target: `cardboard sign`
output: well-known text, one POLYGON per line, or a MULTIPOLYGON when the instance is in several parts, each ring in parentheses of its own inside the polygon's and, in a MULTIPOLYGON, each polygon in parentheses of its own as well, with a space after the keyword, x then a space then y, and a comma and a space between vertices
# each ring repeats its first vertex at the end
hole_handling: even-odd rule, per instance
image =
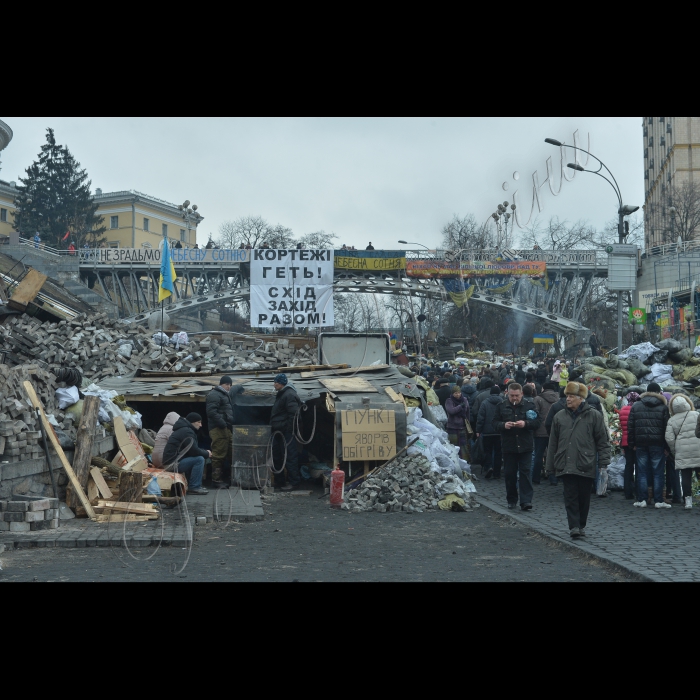
POLYGON ((341 411, 343 461, 387 461, 396 456, 396 435, 395 414, 394 410, 366 409, 361 410, 341 411))

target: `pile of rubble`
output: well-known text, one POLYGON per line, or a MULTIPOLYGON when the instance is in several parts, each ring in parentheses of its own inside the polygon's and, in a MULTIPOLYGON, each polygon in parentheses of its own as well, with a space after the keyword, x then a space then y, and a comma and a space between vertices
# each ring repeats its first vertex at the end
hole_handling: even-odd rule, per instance
POLYGON ((166 339, 145 328, 110 320, 106 314, 79 315, 74 320, 45 324, 28 315, 11 316, 0 327, 0 353, 5 353, 5 361, 8 365, 39 364, 55 374, 62 369, 78 369, 84 377, 96 383, 105 378, 132 374, 137 369, 180 372, 216 372, 313 364, 313 348, 307 344, 297 351, 286 338, 273 343, 233 334, 222 334, 219 339, 208 337, 198 340, 184 333, 178 333, 166 339))
POLYGON ((36 365, 24 365, 12 368, 0 364, 0 453, 6 460, 17 462, 43 457, 44 452, 41 442, 42 434, 36 413, 22 386, 24 381, 31 381, 38 396, 49 413, 53 413, 55 406, 55 393, 56 385, 55 378, 52 374, 36 365))
POLYGON ((431 469, 430 462, 423 456, 406 456, 396 460, 386 467, 369 476, 359 487, 350 491, 342 508, 354 512, 398 512, 419 513, 438 510, 461 510, 466 511, 478 506, 473 499, 474 490, 469 482, 465 482, 453 474, 444 475, 431 469))

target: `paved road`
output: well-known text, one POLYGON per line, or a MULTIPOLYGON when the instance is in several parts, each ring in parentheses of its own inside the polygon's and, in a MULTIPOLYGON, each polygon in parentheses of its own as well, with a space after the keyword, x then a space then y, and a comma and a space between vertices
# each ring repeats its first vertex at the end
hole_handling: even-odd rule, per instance
MULTIPOLYGON (((692 511, 684 511, 683 506, 675 505, 669 510, 657 510, 653 508, 637 509, 619 492, 613 492, 603 499, 593 496, 585 543, 580 541, 575 545, 582 551, 602 557, 652 581, 700 581, 700 507, 696 506, 692 511)), ((518 509, 513 516, 518 522, 532 524, 542 533, 570 542, 569 533, 563 499, 563 486, 553 487, 544 481, 541 486, 536 485, 532 511, 524 514, 518 509)), ((483 503, 496 505, 500 512, 506 512, 505 482, 479 481, 477 487, 483 503)))
POLYGON ((483 507, 468 513, 380 514, 376 513, 354 514, 329 510, 327 500, 274 495, 265 504, 265 521, 238 524, 198 526, 189 559, 187 549, 173 547, 132 550, 133 557, 124 549, 25 549, 0 554, 4 569, 0 581, 328 581, 623 581, 629 578, 561 545, 555 545, 520 525, 483 507))

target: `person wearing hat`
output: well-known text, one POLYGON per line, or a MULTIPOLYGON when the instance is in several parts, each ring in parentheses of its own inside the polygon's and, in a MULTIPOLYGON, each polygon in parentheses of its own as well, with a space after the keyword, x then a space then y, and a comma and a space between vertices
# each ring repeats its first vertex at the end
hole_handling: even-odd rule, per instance
POLYGON ((176 422, 163 454, 163 463, 164 467, 185 475, 188 482, 188 495, 207 495, 209 491, 201 486, 206 458, 211 458, 212 452, 198 448, 197 432, 202 426, 202 417, 195 413, 191 413, 185 418, 181 418, 176 422))
POLYGON ((591 485, 595 480, 597 464, 601 470, 606 470, 610 462, 611 454, 608 432, 602 415, 585 401, 588 396, 588 389, 584 384, 569 382, 565 389, 566 409, 558 412, 553 420, 547 456, 547 471, 562 479, 564 486, 564 497, 570 535, 574 539, 585 537, 591 498, 591 485))
POLYGON ((700 416, 690 398, 682 394, 674 395, 669 403, 670 418, 667 425, 666 434, 666 442, 671 453, 675 458, 675 470, 682 476, 682 487, 686 510, 691 510, 693 506, 692 487, 692 473, 700 467, 700 441, 696 436, 695 429, 700 416))
POLYGON ((633 406, 628 419, 628 446, 632 447, 636 453, 637 467, 636 483, 638 500, 634 503, 634 507, 645 508, 648 504, 648 479, 652 476, 655 509, 671 509, 671 504, 665 503, 663 496, 666 462, 666 430, 669 418, 668 401, 662 394, 659 384, 653 382, 648 385, 647 390, 633 406))
POLYGON ((229 488, 223 480, 223 471, 226 461, 232 464, 232 441, 233 409, 231 401, 231 393, 233 382, 231 376, 224 376, 220 381, 220 386, 209 392, 206 399, 206 412, 210 437, 212 442, 212 487, 217 488, 229 488))
POLYGON ((295 389, 289 385, 287 376, 279 373, 274 380, 274 387, 277 393, 270 420, 272 433, 273 457, 275 472, 275 487, 279 486, 282 491, 294 491, 301 485, 301 476, 298 464, 297 442, 294 433, 294 420, 301 407, 301 402, 295 389), (287 479, 284 472, 286 466, 287 479))
POLYGON ((438 387, 435 392, 438 398, 443 409, 445 409, 447 399, 451 396, 450 381, 447 377, 444 377, 438 381, 437 385, 438 387))

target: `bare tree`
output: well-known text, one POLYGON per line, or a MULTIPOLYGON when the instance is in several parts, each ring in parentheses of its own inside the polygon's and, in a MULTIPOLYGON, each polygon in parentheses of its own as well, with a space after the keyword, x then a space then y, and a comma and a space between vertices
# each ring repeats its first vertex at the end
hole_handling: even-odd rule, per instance
MULTIPOLYGON (((670 198, 670 203, 671 207, 675 208, 675 235, 680 237, 684 242, 694 240, 700 228, 700 188, 697 183, 683 183, 680 187, 675 187, 670 198)), ((672 243, 676 243, 675 239, 672 243)))
POLYGON ((445 249, 450 251, 488 249, 495 246, 493 233, 486 224, 479 224, 473 213, 461 218, 455 214, 451 221, 442 228, 442 244, 445 249))
POLYGON ((273 226, 260 216, 256 217, 242 217, 233 221, 224 222, 220 227, 217 243, 220 247, 227 249, 233 249, 249 245, 253 248, 259 248, 266 243, 273 249, 287 249, 296 246, 292 230, 279 224, 273 226))
POLYGON ((329 250, 334 249, 335 246, 334 241, 338 239, 337 235, 333 233, 326 233, 324 230, 319 231, 307 234, 301 237, 299 241, 305 248, 317 250, 329 250))
POLYGON ((599 247, 601 243, 601 237, 594 228, 587 221, 579 221, 571 223, 566 220, 562 220, 557 217, 553 217, 545 224, 541 224, 537 218, 524 231, 521 237, 521 244, 523 248, 532 248, 539 247, 548 250, 567 250, 581 248, 599 247))

